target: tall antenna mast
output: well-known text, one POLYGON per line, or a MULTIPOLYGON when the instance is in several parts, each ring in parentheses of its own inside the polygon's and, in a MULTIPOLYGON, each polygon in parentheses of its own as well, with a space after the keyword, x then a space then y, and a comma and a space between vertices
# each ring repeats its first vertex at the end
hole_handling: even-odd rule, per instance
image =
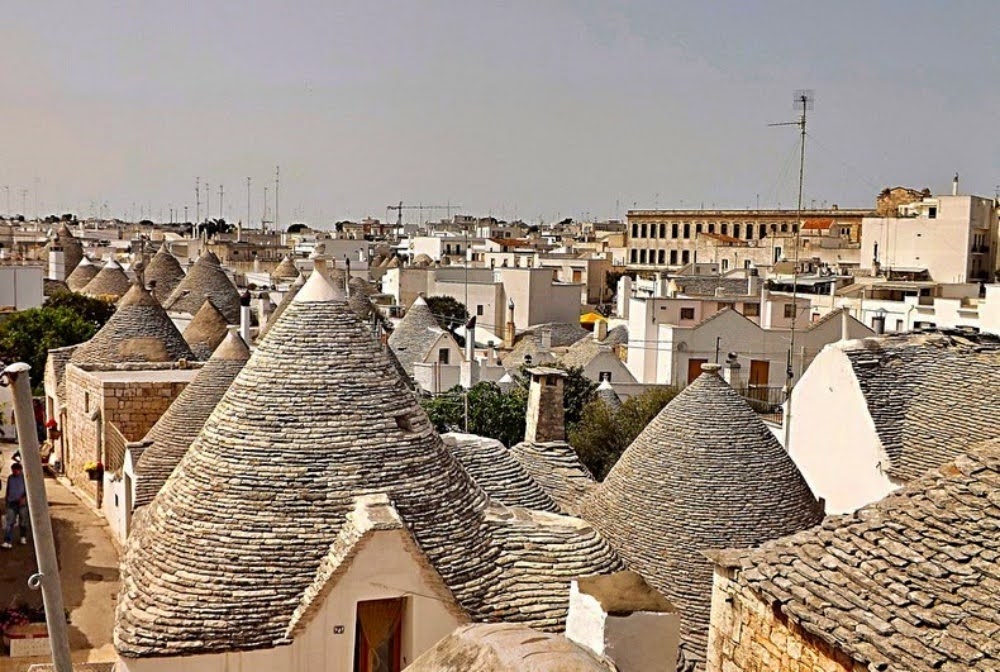
POLYGON ((275 175, 275 195, 274 199, 275 203, 274 208, 274 230, 276 234, 279 230, 279 188, 280 166, 276 166, 275 175))
POLYGON ((802 219, 804 175, 804 162, 806 138, 807 112, 814 107, 815 96, 813 90, 797 90, 793 98, 793 108, 801 112, 799 119, 793 122, 770 124, 770 126, 797 126, 800 131, 800 158, 796 215, 797 222, 794 233, 793 271, 792 284, 793 317, 790 330, 790 336, 786 375, 786 406, 784 416, 784 430, 785 450, 790 451, 790 429, 792 416, 791 401, 791 394, 794 383, 794 373, 793 366, 795 351, 796 322, 798 317, 797 296, 797 282, 799 258, 800 238, 803 224, 802 219))
POLYGON ((200 221, 200 177, 196 177, 196 185, 195 189, 196 193, 196 216, 195 221, 196 223, 200 221))
POLYGON ((210 197, 211 193, 210 186, 208 182, 205 183, 206 203, 206 220, 210 219, 211 208, 210 207, 210 197))
POLYGON ((247 183, 247 218, 246 225, 248 228, 252 226, 251 223, 251 177, 248 176, 246 179, 247 183))
POLYGON ((220 184, 219 189, 219 197, 220 219, 224 218, 223 217, 224 190, 223 184, 220 184))

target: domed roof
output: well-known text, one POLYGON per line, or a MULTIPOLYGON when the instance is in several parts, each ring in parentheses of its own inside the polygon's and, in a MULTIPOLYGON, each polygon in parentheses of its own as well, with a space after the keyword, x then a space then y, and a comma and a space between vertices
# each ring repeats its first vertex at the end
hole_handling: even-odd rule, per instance
POLYGON ((194 359, 194 355, 163 308, 142 286, 136 283, 125 294, 111 318, 90 340, 80 345, 72 355, 70 362, 74 364, 93 365, 135 362, 169 362, 184 359, 194 359))
POLYGON ((136 466, 135 507, 145 506, 150 503, 181 459, 193 440, 197 437, 208 417, 250 356, 250 350, 234 330, 228 333, 225 338, 202 368, 144 437, 142 443, 147 444, 136 466))
POLYGON ((441 329, 428 304, 422 296, 418 296, 411 305, 388 339, 388 343, 408 375, 413 375, 414 364, 426 355, 428 349, 440 334, 441 329))
POLYGON ((286 281, 295 279, 300 274, 296 266, 290 257, 286 254, 276 268, 270 274, 272 278, 286 281))
POLYGON ((211 298, 212 302, 224 316, 229 324, 239 323, 240 303, 240 295, 222 268, 216 256, 210 252, 206 252, 197 261, 163 304, 168 311, 195 315, 201 307, 206 298, 211 298))
POLYGON ((208 297, 185 329, 182 335, 198 359, 207 360, 226 337, 228 330, 228 324, 225 318, 208 297))
POLYGON ((351 290, 360 292, 366 296, 370 297, 379 293, 377 288, 370 282, 358 276, 354 276, 349 280, 348 284, 351 290))
POLYGON ((170 253, 165 244, 163 244, 149 262, 143 274, 143 279, 145 283, 151 290, 156 298, 162 303, 168 298, 185 277, 184 272, 178 260, 170 253))
POLYGON ((640 434, 582 506, 580 514, 600 529, 633 568, 679 607, 682 617, 682 648, 687 658, 703 661, 707 644, 713 571, 711 562, 701 554, 707 550, 752 546, 814 526, 823 520, 823 510, 789 456, 745 401, 717 375, 717 368, 706 365, 707 370, 667 405, 640 434))
POLYGON ((384 494, 389 500, 419 549, 466 613, 473 619, 515 621, 552 630, 563 626, 568 600, 567 581, 575 576, 618 570, 621 562, 603 539, 585 522, 546 514, 490 507, 488 498, 445 447, 427 417, 369 331, 347 306, 343 294, 315 272, 243 367, 130 535, 122 569, 122 589, 115 626, 115 649, 125 657, 176 655, 271 647, 290 642, 295 611, 311 596, 310 590, 360 495, 384 494))
POLYGON ((83 288, 82 292, 91 296, 110 296, 117 300, 125 295, 129 291, 132 284, 119 263, 112 258, 108 260, 105 264, 89 283, 83 288))
POLYGON ((79 292, 83 291, 87 284, 98 274, 99 270, 98 266, 92 263, 88 257, 84 256, 74 270, 70 273, 66 279, 67 287, 74 292, 79 292))
POLYGON ((428 254, 422 253, 417 255, 413 258, 412 265, 416 267, 426 267, 430 266, 433 262, 432 258, 428 254))

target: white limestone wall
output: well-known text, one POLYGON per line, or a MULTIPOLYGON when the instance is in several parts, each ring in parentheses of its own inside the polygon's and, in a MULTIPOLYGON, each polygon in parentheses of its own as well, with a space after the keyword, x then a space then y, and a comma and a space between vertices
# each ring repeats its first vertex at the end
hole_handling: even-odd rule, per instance
POLYGON ((0 267, 0 307, 12 307, 18 311, 39 307, 44 303, 43 285, 44 269, 41 267, 19 266, 0 267))
POLYGON ((348 568, 327 596, 322 606, 289 646, 252 651, 176 658, 122 659, 122 672, 257 672, 261 671, 290 672, 341 672, 353 669, 357 601, 404 597, 406 604, 403 620, 402 663, 403 667, 466 621, 452 613, 434 573, 424 568, 404 539, 405 531, 391 530, 375 532, 361 547, 348 568))
POLYGON ((826 348, 816 357, 793 391, 790 443, 786 448, 815 495, 825 499, 827 514, 848 513, 884 497, 896 488, 882 469, 887 457, 879 439, 859 384, 848 359, 841 349, 834 345, 826 348))

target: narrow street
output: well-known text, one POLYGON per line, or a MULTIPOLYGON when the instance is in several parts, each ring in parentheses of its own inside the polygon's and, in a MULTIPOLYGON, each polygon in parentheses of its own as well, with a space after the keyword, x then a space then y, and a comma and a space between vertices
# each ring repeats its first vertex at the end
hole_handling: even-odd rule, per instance
MULTIPOLYGON (((65 605, 69 615, 69 637, 74 661, 102 662, 114 660, 111 636, 119 583, 119 555, 103 519, 56 479, 47 478, 46 486, 58 557, 65 605)), ((41 606, 41 593, 27 588, 28 577, 36 571, 33 544, 20 545, 16 528, 13 549, 0 549, 0 610, 24 603, 33 606, 41 606)), ((0 672, 23 672, 33 663, 50 662, 46 659, 30 658, 11 659, 4 648, 0 653, 0 672)), ((2 463, 0 470, 4 484, 10 472, 11 456, 17 448, 11 444, 0 444, 2 463)))

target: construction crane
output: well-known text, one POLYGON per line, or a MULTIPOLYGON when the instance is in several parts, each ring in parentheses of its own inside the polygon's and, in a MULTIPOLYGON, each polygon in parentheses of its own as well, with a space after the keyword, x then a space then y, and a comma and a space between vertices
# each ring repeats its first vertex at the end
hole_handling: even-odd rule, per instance
POLYGON ((399 201, 398 205, 391 205, 386 207, 387 211, 391 211, 395 210, 397 213, 397 226, 402 228, 403 220, 403 210, 416 210, 420 211, 429 210, 445 210, 449 219, 451 215, 451 211, 461 208, 461 206, 449 204, 445 206, 429 205, 404 205, 403 201, 399 201))

